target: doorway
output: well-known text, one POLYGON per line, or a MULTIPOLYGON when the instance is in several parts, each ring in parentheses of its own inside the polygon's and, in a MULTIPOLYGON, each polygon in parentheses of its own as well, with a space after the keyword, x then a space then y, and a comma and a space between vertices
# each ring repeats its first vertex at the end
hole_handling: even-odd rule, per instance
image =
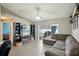
POLYGON ((9 38, 10 34, 9 36, 10 30, 9 23, 4 22, 3 25, 3 40, 9 40, 9 38))

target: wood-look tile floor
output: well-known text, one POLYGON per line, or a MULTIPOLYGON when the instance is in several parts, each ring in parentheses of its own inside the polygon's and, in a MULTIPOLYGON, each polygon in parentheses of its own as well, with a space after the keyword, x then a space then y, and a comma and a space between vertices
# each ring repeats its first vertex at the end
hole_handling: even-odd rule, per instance
POLYGON ((43 41, 41 40, 32 40, 32 41, 22 45, 18 47, 12 47, 10 51, 9 56, 44 56, 44 52, 48 49, 52 48, 52 46, 44 44, 43 45, 43 41))

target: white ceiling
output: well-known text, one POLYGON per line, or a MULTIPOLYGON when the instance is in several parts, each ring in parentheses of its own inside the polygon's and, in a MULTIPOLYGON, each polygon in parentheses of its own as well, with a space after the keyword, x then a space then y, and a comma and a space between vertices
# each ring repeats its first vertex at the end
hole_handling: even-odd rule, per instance
POLYGON ((43 20, 57 19, 66 18, 70 17, 73 11, 75 4, 73 3, 34 3, 36 4, 32 3, 5 3, 1 4, 1 5, 6 8, 19 15, 20 16, 21 16, 32 21, 38 22, 36 21, 43 21, 41 20, 45 21, 43 20), (36 9, 39 9, 41 19, 36 19, 37 14, 38 10, 36 9))

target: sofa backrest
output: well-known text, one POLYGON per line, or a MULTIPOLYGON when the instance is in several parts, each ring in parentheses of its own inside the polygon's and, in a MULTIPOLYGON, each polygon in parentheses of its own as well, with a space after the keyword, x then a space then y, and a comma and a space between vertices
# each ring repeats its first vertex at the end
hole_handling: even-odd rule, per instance
POLYGON ((58 38, 56 39, 61 40, 66 40, 67 35, 65 34, 58 34, 58 38))
POLYGON ((76 38, 75 40, 72 36, 68 36, 66 40, 65 52, 66 56, 79 56, 79 44, 76 40, 76 38))
POLYGON ((51 38, 53 39, 62 40, 66 40, 66 36, 67 38, 68 34, 52 34, 51 38))
POLYGON ((57 39, 58 35, 56 34, 52 34, 51 37, 51 39, 57 39))

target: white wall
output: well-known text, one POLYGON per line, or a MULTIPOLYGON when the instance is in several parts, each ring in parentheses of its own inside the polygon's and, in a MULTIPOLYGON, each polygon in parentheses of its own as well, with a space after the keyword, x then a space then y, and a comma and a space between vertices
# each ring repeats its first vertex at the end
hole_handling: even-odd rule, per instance
POLYGON ((38 24, 35 24, 35 39, 38 40, 39 38, 39 28, 38 24))
POLYGON ((17 15, 9 10, 5 9, 7 8, 1 7, 1 16, 5 16, 13 18, 15 20, 17 21, 15 22, 21 22, 19 23, 29 25, 30 23, 28 20, 21 17, 17 15))
POLYGON ((71 32, 71 25, 69 20, 71 19, 69 18, 65 19, 62 19, 52 20, 41 22, 38 24, 41 26, 51 26, 51 24, 59 24, 59 34, 70 34, 71 32))
POLYGON ((0 17, 1 15, 1 6, 0 8, 0 17))
POLYGON ((78 18, 78 29, 73 29, 72 27, 72 34, 75 39, 79 42, 79 16, 78 18))

